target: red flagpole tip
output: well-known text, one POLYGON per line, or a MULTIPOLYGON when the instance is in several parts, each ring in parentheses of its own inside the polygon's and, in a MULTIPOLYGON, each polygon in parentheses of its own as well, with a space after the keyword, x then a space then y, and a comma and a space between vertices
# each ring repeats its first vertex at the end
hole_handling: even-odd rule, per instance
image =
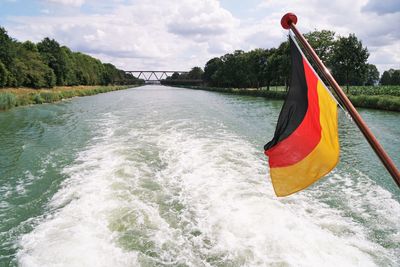
POLYGON ((295 24, 297 23, 297 16, 293 13, 287 13, 282 17, 281 22, 281 26, 285 29, 290 29, 290 26, 292 23, 295 24))

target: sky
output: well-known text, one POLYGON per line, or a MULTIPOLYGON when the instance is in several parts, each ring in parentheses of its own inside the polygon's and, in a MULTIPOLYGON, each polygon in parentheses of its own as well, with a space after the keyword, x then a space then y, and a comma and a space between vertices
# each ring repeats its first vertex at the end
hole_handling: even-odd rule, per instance
POLYGON ((276 47, 287 38, 287 31, 280 26, 280 19, 286 12, 294 12, 298 17, 297 27, 304 33, 314 30, 332 30, 342 37, 354 32, 370 52, 369 62, 376 65, 380 73, 390 68, 400 69, 400 0, 224 0, 0 0, 0 26, 5 27, 10 36, 20 41, 30 40, 36 42, 48 37, 56 39, 60 44, 65 45, 73 50, 89 54, 105 62, 111 63, 124 70, 189 70, 194 66, 203 67, 208 60, 239 49, 246 51, 256 48, 267 48, 276 47))

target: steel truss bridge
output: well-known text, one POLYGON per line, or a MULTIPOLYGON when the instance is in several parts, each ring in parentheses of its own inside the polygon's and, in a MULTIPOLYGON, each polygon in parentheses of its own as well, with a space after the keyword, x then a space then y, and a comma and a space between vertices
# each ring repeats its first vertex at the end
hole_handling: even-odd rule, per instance
POLYGON ((134 71, 125 71, 125 72, 130 74, 139 79, 143 79, 146 83, 159 82, 164 79, 168 77, 172 76, 173 73, 178 73, 179 75, 188 73, 188 71, 171 71, 169 70, 163 71, 143 70, 138 70, 134 71))

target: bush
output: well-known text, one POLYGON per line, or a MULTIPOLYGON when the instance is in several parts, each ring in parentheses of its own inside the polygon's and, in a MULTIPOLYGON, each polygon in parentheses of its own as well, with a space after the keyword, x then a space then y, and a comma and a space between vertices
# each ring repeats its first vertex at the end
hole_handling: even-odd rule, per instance
POLYGON ((41 96, 39 93, 37 95, 36 93, 33 97, 34 103, 37 104, 41 104, 45 102, 45 101, 41 96))
POLYGON ((57 92, 41 92, 40 95, 44 102, 49 103, 55 102, 61 100, 60 94, 57 92))
POLYGON ((22 106, 26 105, 33 104, 35 103, 33 97, 34 96, 30 94, 28 95, 17 95, 16 100, 16 106, 22 106))
POLYGON ((16 106, 21 106, 25 105, 34 104, 51 103, 59 101, 66 98, 71 98, 77 96, 85 96, 117 90, 132 88, 132 86, 108 86, 104 87, 100 87, 80 89, 63 89, 59 91, 55 91, 49 90, 23 93, 15 95, 15 94, 7 92, 1 93, 0 91, 0 110, 6 110, 16 106))
POLYGON ((358 95, 360 96, 349 96, 350 99, 354 106, 368 108, 380 109, 385 110, 396 111, 400 111, 400 97, 392 96, 386 96, 382 95, 378 96, 358 95))
POLYGON ((7 79, 8 75, 9 75, 7 70, 3 63, 0 60, 0 87, 2 87, 6 86, 7 82, 7 79))
POLYGON ((59 93, 59 94, 62 99, 67 98, 71 98, 77 95, 76 91, 74 90, 72 91, 63 91, 59 93))
POLYGON ((351 86, 349 89, 349 94, 352 95, 383 95, 400 96, 400 86, 351 86))
POLYGON ((16 106, 16 97, 14 94, 10 93, 0 93, 0 110, 7 110, 15 106, 16 106))

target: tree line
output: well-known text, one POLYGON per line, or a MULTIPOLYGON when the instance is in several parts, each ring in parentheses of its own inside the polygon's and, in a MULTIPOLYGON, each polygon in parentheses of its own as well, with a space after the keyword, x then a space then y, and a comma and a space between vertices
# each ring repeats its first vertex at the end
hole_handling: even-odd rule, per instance
MULTIPOLYGON (((242 88, 251 87, 256 88, 265 87, 269 90, 270 86, 275 86, 288 85, 289 81, 290 60, 289 41, 285 41, 276 48, 264 49, 259 48, 246 52, 239 50, 209 60, 204 67, 204 72, 200 75, 203 82, 210 86, 219 87, 237 87, 242 88)), ((400 70, 393 70, 385 71, 380 79, 376 65, 368 63, 369 51, 354 34, 350 34, 346 37, 340 36, 336 36, 335 32, 326 30, 316 31, 305 34, 306 39, 315 50, 317 54, 330 70, 336 79, 338 83, 347 87, 357 85, 375 85, 379 83, 383 85, 399 85, 400 70)), ((178 74, 174 74, 169 80, 177 82, 186 78, 178 74)), ((199 67, 194 67, 191 72, 199 73, 199 67)))
POLYGON ((380 80, 380 83, 383 85, 400 85, 400 69, 396 70, 392 69, 387 70, 389 71, 384 71, 380 80))
POLYGON ((71 51, 68 47, 62 46, 54 39, 45 38, 40 42, 36 44, 30 41, 20 42, 10 37, 5 29, 0 26, 0 87, 20 87, 43 88, 51 88, 55 86, 97 85, 111 85, 135 84, 141 82, 132 75, 125 72, 108 63, 103 63, 99 60, 83 53, 71 51))

